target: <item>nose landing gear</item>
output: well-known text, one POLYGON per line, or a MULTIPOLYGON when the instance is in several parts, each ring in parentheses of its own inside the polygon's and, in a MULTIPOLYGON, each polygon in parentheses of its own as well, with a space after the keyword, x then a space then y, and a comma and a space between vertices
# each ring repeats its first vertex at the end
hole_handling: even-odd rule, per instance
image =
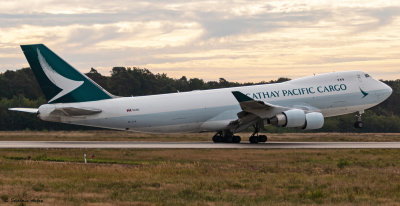
POLYGON ((364 125, 362 124, 364 124, 362 120, 362 115, 364 112, 365 111, 360 111, 358 112, 357 112, 356 116, 355 114, 356 122, 354 123, 354 127, 360 129, 358 128, 362 128, 364 125))

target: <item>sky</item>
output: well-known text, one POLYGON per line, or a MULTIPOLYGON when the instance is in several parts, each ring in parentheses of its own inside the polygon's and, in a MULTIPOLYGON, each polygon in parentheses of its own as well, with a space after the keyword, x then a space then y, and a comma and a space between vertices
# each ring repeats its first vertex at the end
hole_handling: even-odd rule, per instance
POLYGON ((335 71, 362 70, 379 79, 393 80, 400 79, 400 1, 282 1, 253 0, 247 1, 204 0, 198 1, 180 0, 150 1, 115 0, 111 1, 91 0, 54 1, 50 0, 0 0, 0 72, 28 67, 28 63, 18 45, 43 43, 81 72, 88 72, 92 66, 104 75, 110 75, 111 67, 118 66, 147 68, 154 73, 164 73, 173 78, 184 76, 191 78, 197 77, 208 81, 217 80, 222 77, 229 81, 246 82, 267 81, 281 77, 297 78, 303 76, 335 71))

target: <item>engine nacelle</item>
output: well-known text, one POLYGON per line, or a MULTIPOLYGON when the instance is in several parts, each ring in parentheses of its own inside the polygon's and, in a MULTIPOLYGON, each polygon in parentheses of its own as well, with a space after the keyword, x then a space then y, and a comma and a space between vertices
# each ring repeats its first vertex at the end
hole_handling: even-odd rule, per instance
POLYGON ((277 126, 288 127, 303 127, 306 123, 306 115, 303 110, 297 109, 293 109, 282 112, 281 114, 278 114, 269 120, 270 124, 277 126))
POLYGON ((322 114, 318 112, 311 112, 306 114, 306 121, 304 127, 303 125, 303 129, 307 130, 318 129, 322 128, 324 124, 324 118, 322 114))

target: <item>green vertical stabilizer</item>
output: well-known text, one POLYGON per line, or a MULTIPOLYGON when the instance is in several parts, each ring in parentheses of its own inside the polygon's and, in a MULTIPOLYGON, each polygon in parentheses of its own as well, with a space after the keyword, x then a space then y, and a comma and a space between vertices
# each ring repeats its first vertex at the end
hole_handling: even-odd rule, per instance
POLYGON ((49 103, 66 103, 79 102, 94 101, 113 98, 113 96, 85 75, 79 72, 45 46, 42 44, 36 44, 32 45, 20 45, 40 86, 49 103))

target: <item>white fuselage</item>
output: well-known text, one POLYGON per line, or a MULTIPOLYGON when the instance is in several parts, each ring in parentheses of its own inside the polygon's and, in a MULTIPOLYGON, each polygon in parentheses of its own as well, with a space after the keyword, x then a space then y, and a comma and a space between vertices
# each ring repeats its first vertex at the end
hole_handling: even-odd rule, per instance
POLYGON ((306 77, 281 83, 238 87, 155 95, 134 97, 123 97, 97 101, 77 103, 47 104, 39 107, 39 117, 44 120, 114 129, 147 132, 192 132, 221 131, 227 128, 229 123, 238 119, 237 114, 242 111, 238 102, 232 94, 232 91, 239 91, 253 99, 282 107, 303 109, 307 112, 321 112, 325 117, 341 115, 365 110, 378 104, 386 99, 392 92, 391 88, 379 81, 372 78, 360 71, 330 73, 306 77), (102 113, 84 116, 65 116, 49 115, 56 107, 68 107, 66 106, 99 109, 102 113))

